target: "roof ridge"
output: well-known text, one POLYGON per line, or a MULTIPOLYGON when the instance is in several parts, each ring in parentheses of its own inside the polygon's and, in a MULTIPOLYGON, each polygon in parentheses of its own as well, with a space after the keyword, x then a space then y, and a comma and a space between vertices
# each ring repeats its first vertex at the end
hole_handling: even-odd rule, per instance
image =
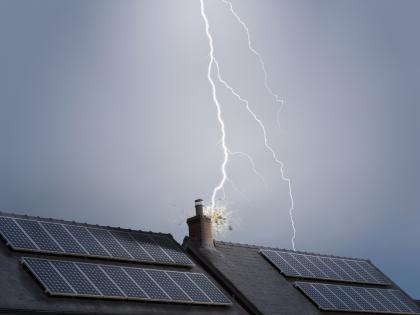
POLYGON ((329 254, 323 254, 314 252, 304 251, 299 251, 290 249, 271 247, 269 246, 257 245, 242 243, 233 242, 221 241, 216 241, 215 239, 216 244, 219 244, 228 246, 245 247, 245 248, 260 249, 258 250, 264 249, 278 251, 284 251, 294 253, 312 255, 325 257, 340 258, 345 259, 360 260, 371 261, 368 259, 360 258, 344 256, 340 256, 329 254))
POLYGON ((146 233, 148 234, 169 236, 173 238, 172 234, 168 233, 164 233, 158 232, 139 230, 127 228, 118 227, 106 225, 93 224, 85 222, 78 222, 74 220, 68 220, 43 217, 39 216, 35 216, 24 214, 19 214, 11 212, 0 211, 0 216, 7 216, 15 218, 20 218, 25 219, 42 221, 54 223, 68 224, 72 225, 83 226, 92 228, 103 229, 110 229, 119 231, 134 232, 146 233))

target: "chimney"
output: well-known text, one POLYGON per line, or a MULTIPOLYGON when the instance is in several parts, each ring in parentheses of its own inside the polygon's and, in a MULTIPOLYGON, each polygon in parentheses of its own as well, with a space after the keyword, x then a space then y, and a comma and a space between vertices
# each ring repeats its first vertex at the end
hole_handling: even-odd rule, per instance
POLYGON ((205 248, 214 248, 213 236, 212 227, 212 221, 210 217, 204 215, 203 203, 203 199, 196 199, 195 202, 196 215, 187 219, 187 223, 189 228, 189 236, 191 241, 195 243, 200 247, 205 248))

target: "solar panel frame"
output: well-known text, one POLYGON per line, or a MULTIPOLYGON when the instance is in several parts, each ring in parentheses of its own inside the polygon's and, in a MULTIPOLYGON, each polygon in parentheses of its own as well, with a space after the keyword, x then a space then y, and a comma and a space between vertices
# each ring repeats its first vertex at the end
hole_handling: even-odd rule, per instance
POLYGON ((173 239, 164 234, 150 235, 142 232, 126 231, 108 228, 99 228, 75 224, 62 223, 42 220, 21 218, 0 215, 0 234, 10 248, 18 251, 47 253, 51 254, 81 257, 87 257, 125 261, 135 261, 149 264, 170 265, 186 267, 194 266, 193 262, 173 239), (34 229, 30 231, 25 231, 25 225, 29 225, 34 229), (106 239, 102 238, 99 234, 104 235, 106 239), (21 224, 16 220, 20 220, 21 224))
POLYGON ((346 285, 340 285, 319 283, 303 282, 295 282, 294 285, 296 287, 308 297, 310 301, 314 303, 320 310, 330 311, 371 313, 392 314, 420 314, 418 309, 412 301, 408 304, 404 300, 399 298, 395 293, 404 294, 400 290, 381 288, 369 288, 346 285), (354 307, 353 301, 359 306, 354 307), (370 297, 365 296, 367 291, 370 297), (377 301, 372 304, 371 301, 377 301))
POLYGON ((96 298, 126 300, 155 301, 169 303, 196 304, 229 306, 233 304, 230 300, 205 274, 180 271, 172 271, 156 269, 110 265, 72 261, 56 260, 28 257, 22 257, 21 261, 31 272, 31 273, 41 284, 49 295, 60 296, 70 296, 86 298, 96 298), (62 285, 73 291, 70 293, 61 293, 48 290, 48 286, 31 264, 34 262, 41 262, 54 271, 54 275, 60 280, 62 285), (165 298, 157 299, 150 295, 146 288, 137 283, 146 284, 137 272, 147 276, 149 280, 165 294, 165 298), (184 275, 184 280, 189 279, 189 284, 193 284, 195 292, 200 292, 209 299, 192 298, 183 287, 176 279, 175 274, 184 275), (169 281, 170 285, 165 289, 170 291, 174 288, 185 295, 180 298, 175 295, 171 298, 168 292, 157 283, 154 279, 156 273, 164 277, 163 281, 169 281), (113 289, 117 288, 123 295, 108 294, 102 291, 100 282, 104 280, 104 274, 113 282, 113 289), (211 298, 205 288, 197 284, 193 277, 199 277, 203 280, 207 281, 205 284, 216 293, 216 298, 211 298), (142 292, 141 296, 130 295, 122 286, 127 285, 127 282, 135 286, 142 292), (100 269, 103 273, 99 278, 92 276, 85 266, 95 267, 96 272, 100 269), (123 274, 128 277, 117 280, 116 277, 110 274, 110 267, 121 275, 123 274), (80 286, 81 278, 87 286, 90 288, 87 290, 80 286), (73 274, 76 279, 72 279, 73 274))
POLYGON ((381 276, 381 272, 374 267, 371 263, 365 260, 327 256, 311 254, 290 252, 291 251, 262 249, 258 252, 264 257, 280 271, 286 277, 309 279, 328 280, 338 282, 359 283, 381 285, 389 285, 390 281, 384 276, 381 276), (376 271, 376 275, 372 274, 376 271))

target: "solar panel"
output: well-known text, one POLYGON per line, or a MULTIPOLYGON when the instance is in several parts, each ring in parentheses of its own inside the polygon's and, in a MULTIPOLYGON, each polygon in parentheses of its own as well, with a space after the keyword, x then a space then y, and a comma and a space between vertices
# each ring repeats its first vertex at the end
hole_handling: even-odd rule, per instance
POLYGON ((98 229, 88 228, 89 231, 104 248, 110 253, 112 257, 117 257, 129 259, 132 259, 131 255, 120 245, 116 239, 109 231, 102 229, 98 229))
POLYGON ((161 247, 157 246, 157 245, 148 235, 140 233, 131 233, 131 234, 136 241, 138 243, 144 248, 155 261, 158 261, 168 263, 174 263, 174 262, 164 251, 161 247))
POLYGON ((138 232, 129 232, 112 229, 88 227, 80 225, 56 223, 44 221, 0 216, 0 234, 13 249, 18 250, 53 253, 68 255, 123 260, 186 266, 194 266, 194 264, 173 239, 166 235, 154 235, 138 232))
POLYGON ((197 273, 185 273, 194 283, 202 289, 205 293, 214 303, 227 304, 231 303, 229 299, 203 274, 197 273))
POLYGON ((173 242, 168 238, 164 236, 152 236, 152 237, 156 244, 158 244, 174 262, 180 264, 185 265, 191 265, 192 263, 190 259, 180 250, 179 245, 173 242))
POLYGON ((80 297, 127 299, 193 304, 231 305, 232 303, 221 290, 216 287, 204 274, 199 273, 128 267, 87 263, 24 257, 22 262, 38 280, 45 289, 48 294, 56 296, 68 295, 80 297))
POLYGON ((44 260, 28 258, 25 258, 25 263, 38 280, 44 287, 49 294, 66 295, 74 295, 76 292, 71 288, 67 282, 63 281, 62 276, 58 272, 51 264, 48 260, 44 260))
POLYGON ((119 231, 111 231, 111 234, 115 236, 119 241, 120 243, 129 254, 135 259, 142 261, 148 261, 152 262, 155 261, 136 240, 132 237, 130 233, 119 231))
POLYGON ((87 251, 89 255, 97 257, 109 257, 111 256, 104 248, 89 231, 88 231, 86 227, 73 225, 64 225, 65 228, 83 248, 87 251))
POLYGON ((75 263, 79 268, 90 281, 95 284, 96 288, 100 291, 102 295, 106 296, 115 297, 121 297, 126 296, 117 286, 114 282, 109 275, 108 275, 97 265, 82 263, 75 263))
POLYGON ((125 294, 128 297, 132 297, 147 298, 147 295, 145 293, 132 279, 124 270, 123 268, 116 266, 112 266, 106 265, 108 266, 100 266, 105 272, 114 282, 125 294))
POLYGON ((187 293, 193 300, 205 302, 210 302, 210 300, 200 288, 196 285, 194 283, 185 273, 181 272, 177 272, 173 271, 166 273, 181 287, 183 291, 187 293))
POLYGON ((34 241, 41 250, 56 252, 63 252, 59 246, 47 233, 38 222, 34 221, 19 219, 14 220, 23 230, 30 239, 34 241))
POLYGON ((77 242, 65 228, 60 224, 41 222, 41 224, 49 233, 58 242, 65 252, 77 254, 86 254, 86 251, 77 242))
POLYGON ((276 267, 280 272, 289 277, 314 279, 318 279, 360 283, 379 284, 383 285, 389 283, 385 276, 370 263, 365 260, 333 257, 276 250, 268 250, 264 249, 259 252, 276 267))
POLYGON ((142 269, 136 268, 124 268, 128 275, 146 292, 151 299, 156 300, 166 300, 170 299, 169 295, 165 293, 161 287, 142 269))
POLYGON ((72 288, 76 293, 80 295, 95 296, 100 293, 82 272, 78 269, 77 265, 72 262, 58 261, 54 260, 49 262, 55 267, 58 272, 72 288))
POLYGON ((420 314, 416 305, 399 290, 378 288, 366 288, 351 286, 337 285, 317 283, 301 282, 296 282, 295 286, 301 290, 306 296, 322 310, 356 312, 367 312, 395 314, 420 314))
POLYGON ((7 242, 11 246, 16 249, 37 250, 38 248, 35 243, 31 241, 27 235, 23 232, 13 219, 4 217, 0 217, 0 233, 7 242))
POLYGON ((160 270, 146 270, 147 274, 158 284, 160 288, 166 292, 170 297, 172 300, 177 301, 188 301, 192 300, 164 271, 160 270))

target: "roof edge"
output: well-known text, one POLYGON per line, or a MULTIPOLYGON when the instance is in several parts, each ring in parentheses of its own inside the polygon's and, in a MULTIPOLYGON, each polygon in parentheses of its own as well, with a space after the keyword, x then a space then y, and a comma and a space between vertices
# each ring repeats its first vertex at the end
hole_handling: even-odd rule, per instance
MULTIPOLYGON (((118 231, 131 232, 137 232, 151 234, 156 235, 167 236, 175 240, 170 233, 165 233, 149 231, 118 227, 101 225, 96 224, 92 224, 85 222, 81 222, 66 220, 50 218, 45 217, 28 215, 24 214, 19 214, 11 212, 0 211, 0 216, 3 216, 17 218, 32 220, 42 221, 52 223, 65 224, 81 226, 100 229, 110 229, 118 231)), ((179 244, 178 242, 175 243, 179 244)))

